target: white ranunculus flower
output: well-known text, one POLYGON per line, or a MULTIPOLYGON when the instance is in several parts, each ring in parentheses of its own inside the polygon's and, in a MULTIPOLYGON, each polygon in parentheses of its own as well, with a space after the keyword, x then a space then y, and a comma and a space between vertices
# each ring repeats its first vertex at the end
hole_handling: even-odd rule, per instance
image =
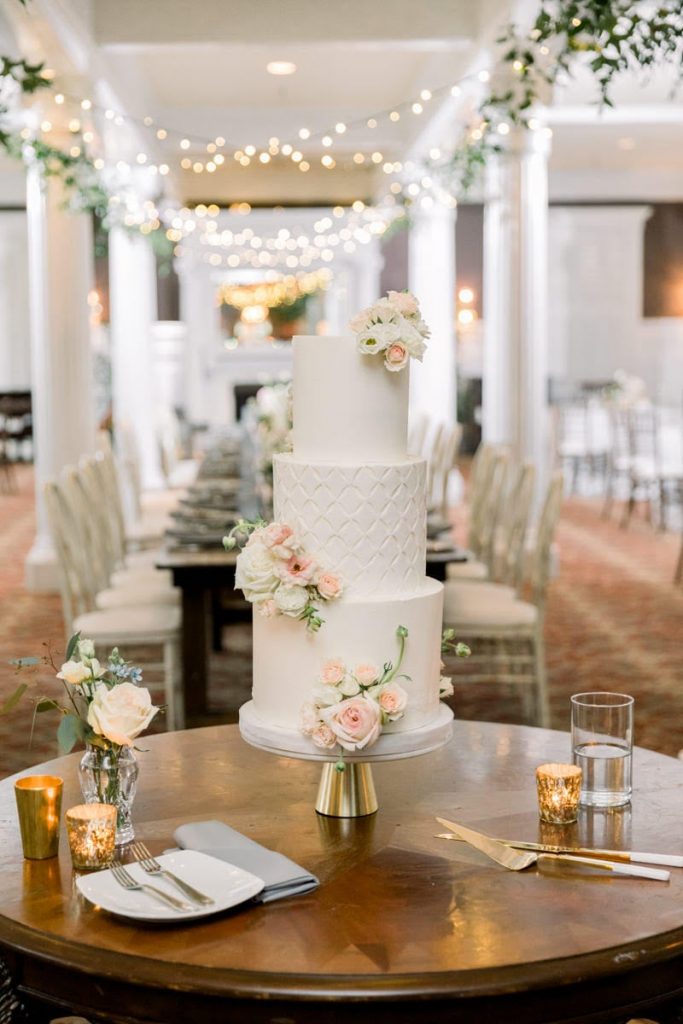
POLYGON ((61 679, 73 686, 76 686, 91 678, 91 672, 89 667, 79 661, 69 660, 61 666, 61 670, 57 674, 57 678, 61 679))
POLYGON ((79 656, 81 660, 86 661, 87 659, 91 659, 95 657, 95 647, 93 641, 89 639, 79 640, 77 647, 79 656))
POLYGON ((281 613, 289 616, 296 617, 301 614, 308 603, 309 597, 306 588, 301 586, 287 586, 283 585, 278 587, 274 594, 274 600, 277 607, 281 613))
POLYGON ((374 353, 383 351, 394 342, 400 340, 400 329, 398 325, 394 323, 380 323, 373 324, 362 331, 358 334, 358 347, 361 352, 366 353, 374 353))
POLYGON ((323 707, 333 705, 339 702, 340 696, 338 688, 332 685, 322 683, 318 683, 313 686, 312 693, 312 697, 316 704, 323 707))
POLYGON ((88 723, 98 735, 103 736, 112 743, 121 746, 132 746, 134 741, 149 725, 159 709, 152 705, 149 691, 128 682, 124 682, 110 689, 104 684, 98 685, 88 709, 87 719, 88 723))
POLYGON ((350 697, 355 696, 362 690, 356 679, 351 676, 347 676, 341 683, 338 688, 345 697, 350 697))
POLYGON ((255 543, 247 546, 241 551, 236 561, 235 584, 236 588, 242 589, 247 600, 253 602, 267 600, 273 593, 278 583, 274 570, 277 560, 275 555, 261 543, 255 543))

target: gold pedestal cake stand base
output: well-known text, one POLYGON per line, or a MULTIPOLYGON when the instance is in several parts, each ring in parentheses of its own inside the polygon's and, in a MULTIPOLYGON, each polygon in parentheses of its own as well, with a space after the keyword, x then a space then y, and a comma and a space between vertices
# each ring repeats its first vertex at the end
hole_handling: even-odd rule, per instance
POLYGON ((315 807, 316 812, 325 816, 346 818, 366 816, 375 813, 379 808, 370 764, 363 762, 353 762, 345 764, 342 771, 335 763, 326 762, 323 766, 315 807))

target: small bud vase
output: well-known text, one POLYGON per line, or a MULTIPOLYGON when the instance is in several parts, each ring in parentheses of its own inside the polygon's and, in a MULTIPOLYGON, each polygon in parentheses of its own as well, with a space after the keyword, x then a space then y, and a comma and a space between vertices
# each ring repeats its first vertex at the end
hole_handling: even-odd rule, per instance
POLYGON ((105 749, 92 745, 88 745, 79 765, 79 776, 81 789, 85 803, 104 803, 116 805, 117 811, 116 846, 123 845, 133 840, 135 834, 131 816, 137 788, 139 768, 134 752, 128 747, 122 747, 105 749))

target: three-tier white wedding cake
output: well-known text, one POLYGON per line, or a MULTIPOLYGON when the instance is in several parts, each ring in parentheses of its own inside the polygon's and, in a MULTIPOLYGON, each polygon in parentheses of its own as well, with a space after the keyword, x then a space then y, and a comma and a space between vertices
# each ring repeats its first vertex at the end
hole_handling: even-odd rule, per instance
POLYGON ((426 576, 426 460, 407 454, 408 393, 409 377, 408 354, 392 332, 374 331, 380 339, 377 349, 359 333, 334 337, 294 337, 293 408, 293 451, 274 458, 274 524, 258 532, 261 539, 243 552, 244 566, 238 566, 237 581, 255 604, 253 700, 242 709, 241 722, 245 737, 282 750, 359 749, 377 744, 376 754, 391 734, 419 734, 440 718, 442 585, 426 576), (304 589, 310 601, 305 611, 301 606, 304 589), (279 582, 266 583, 265 570, 279 582))

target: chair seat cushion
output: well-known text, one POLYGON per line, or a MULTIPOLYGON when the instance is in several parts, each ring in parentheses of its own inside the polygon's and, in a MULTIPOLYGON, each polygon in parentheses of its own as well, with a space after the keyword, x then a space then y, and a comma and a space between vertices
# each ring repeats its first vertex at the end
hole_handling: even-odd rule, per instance
POLYGON ((96 608, 101 610, 142 605, 142 606, 155 605, 177 607, 180 603, 180 594, 179 590, 169 587, 163 581, 161 586, 144 584, 125 586, 115 586, 99 592, 96 596, 96 608))
POLYGON ((512 588, 492 583, 482 583, 470 582, 460 584, 456 582, 447 581, 444 588, 444 624, 455 629, 456 633, 465 631, 476 632, 478 628, 483 632, 530 630, 535 626, 538 614, 536 607, 530 603, 518 600, 512 588))
POLYGON ((488 568, 484 563, 474 560, 471 561, 450 563, 447 567, 447 578, 460 581, 469 581, 473 580, 482 581, 486 581, 489 575, 488 568))
POLYGON ((73 629, 97 643, 120 645, 127 643, 160 643, 176 638, 179 634, 181 619, 180 609, 167 606, 135 606, 87 612, 74 619, 73 629))

